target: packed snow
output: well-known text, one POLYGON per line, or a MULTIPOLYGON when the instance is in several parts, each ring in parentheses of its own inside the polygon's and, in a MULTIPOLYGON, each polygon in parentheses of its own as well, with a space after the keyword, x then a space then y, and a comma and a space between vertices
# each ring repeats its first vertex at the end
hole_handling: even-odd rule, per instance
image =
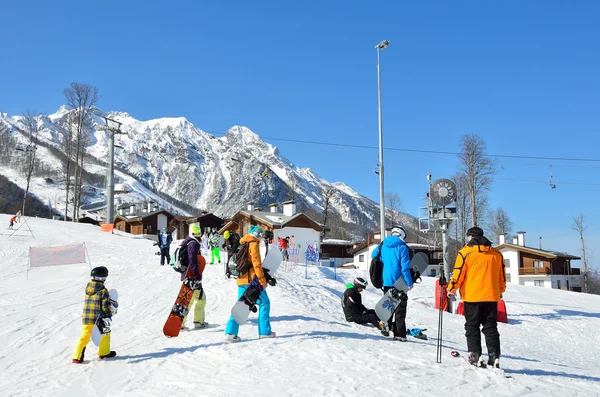
MULTIPOLYGON (((0 314, 3 324, 0 328, 0 392, 1 396, 180 396, 436 396, 461 395, 492 396, 600 396, 600 373, 596 367, 600 354, 600 297, 542 288, 509 285, 505 295, 510 324, 500 324, 503 373, 468 366, 462 316, 445 313, 443 321, 443 363, 435 364, 439 312, 433 308, 434 278, 426 278, 410 292, 407 326, 427 328, 428 342, 412 338, 404 344, 382 336, 374 328, 345 322, 339 301, 347 283, 357 276, 367 277, 366 271, 338 268, 336 280, 331 268, 309 266, 307 279, 304 266, 284 263, 277 273, 278 285, 270 288, 272 326, 278 337, 258 340, 256 314, 240 330, 241 343, 226 344, 223 331, 236 297, 235 280, 223 277, 222 265, 208 266, 203 277, 207 300, 206 315, 210 328, 182 333, 178 338, 166 338, 161 330, 181 284, 177 273, 168 266, 161 267, 152 242, 131 235, 102 233, 96 226, 32 218, 7 230, 9 215, 0 215, 3 226, 0 236, 0 314), (92 266, 106 265, 110 271, 106 285, 119 291, 120 310, 113 319, 112 348, 119 354, 115 359, 98 361, 93 344, 88 345, 85 365, 71 364, 71 354, 79 336, 84 293, 91 267, 87 264, 32 268, 26 280, 29 247, 51 247, 85 242, 92 266), (454 358, 449 353, 457 349, 463 357, 454 358)), ((372 308, 382 294, 370 286, 362 295, 365 305, 372 308)))

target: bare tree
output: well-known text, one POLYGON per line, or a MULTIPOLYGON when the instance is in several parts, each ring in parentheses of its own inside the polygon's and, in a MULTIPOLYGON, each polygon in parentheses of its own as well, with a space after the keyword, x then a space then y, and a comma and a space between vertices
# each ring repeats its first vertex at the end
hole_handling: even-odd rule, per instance
POLYGON ((588 294, 588 252, 585 244, 585 240, 583 234, 587 227, 584 223, 585 223, 585 219, 583 214, 573 217, 573 223, 571 229, 575 231, 579 234, 581 245, 581 252, 583 264, 583 292, 588 294))
MULTIPOLYGON (((324 187, 323 192, 324 209, 323 212, 323 223, 326 227, 328 224, 328 219, 329 213, 330 203, 337 191, 333 186, 329 186, 325 188, 324 187)), ((326 229, 323 233, 323 237, 325 237, 326 233, 326 229)))
POLYGON ((79 208, 81 202, 82 176, 88 140, 87 128, 89 125, 89 117, 92 115, 93 109, 99 100, 98 91, 96 87, 85 83, 72 82, 69 87, 64 89, 63 92, 67 107, 75 111, 75 138, 76 142, 74 179, 73 221, 77 221, 79 208))
POLYGON ((25 131, 28 135, 27 140, 27 145, 24 145, 23 149, 26 155, 26 187, 23 198, 22 205, 22 214, 25 215, 26 206, 26 202, 30 186, 31 177, 36 166, 37 159, 36 158, 38 134, 41 128, 37 118, 37 112, 27 110, 21 121, 25 127, 25 131))
POLYGON ((396 225, 399 220, 399 213, 402 207, 402 202, 399 195, 397 193, 388 191, 385 194, 386 209, 389 210, 390 216, 390 223, 389 223, 392 227, 396 225))
POLYGON ((59 125, 60 127, 60 131, 63 136, 63 148, 65 156, 64 168, 65 174, 65 203, 64 220, 66 221, 68 217, 68 209, 69 197, 71 186, 71 178, 74 167, 72 161, 73 147, 74 145, 73 132, 75 128, 75 112, 69 112, 64 116, 59 125))
POLYGON ((488 238, 494 242, 499 244, 499 234, 509 234, 513 227, 512 222, 509 217, 507 213, 503 208, 500 207, 496 209, 489 212, 489 233, 488 238))
POLYGON ((462 137, 460 142, 461 152, 458 157, 461 161, 459 167, 460 171, 467 177, 470 202, 471 218, 471 226, 477 226, 481 215, 479 211, 483 205, 481 205, 486 189, 488 191, 493 180, 493 176, 497 171, 495 164, 490 158, 485 155, 486 147, 485 141, 479 136, 474 134, 469 134, 462 137))
POLYGON ((457 243, 457 248, 460 249, 465 241, 467 231, 469 227, 471 217, 470 206, 470 197, 468 180, 465 174, 458 172, 452 179, 456 186, 456 199, 455 203, 457 211, 457 217, 456 234, 455 238, 457 243))

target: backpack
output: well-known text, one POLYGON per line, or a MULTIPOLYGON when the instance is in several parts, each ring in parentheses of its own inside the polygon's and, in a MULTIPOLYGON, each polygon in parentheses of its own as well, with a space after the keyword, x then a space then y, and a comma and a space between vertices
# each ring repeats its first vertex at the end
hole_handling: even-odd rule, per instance
POLYGON ((188 262, 187 247, 192 240, 188 240, 187 242, 181 244, 175 251, 171 258, 171 262, 170 264, 176 272, 181 273, 186 273, 188 266, 188 262))
POLYGON ((235 266, 233 269, 237 271, 240 275, 245 273, 249 271, 249 270, 252 265, 250 259, 248 258, 249 254, 249 243, 244 243, 239 246, 239 248, 235 256, 235 266))
POLYGON ((381 259, 381 254, 383 241, 379 245, 378 255, 372 259, 369 270, 370 278, 372 284, 375 288, 380 289, 383 287, 383 275, 382 277, 383 269, 383 262, 381 259))

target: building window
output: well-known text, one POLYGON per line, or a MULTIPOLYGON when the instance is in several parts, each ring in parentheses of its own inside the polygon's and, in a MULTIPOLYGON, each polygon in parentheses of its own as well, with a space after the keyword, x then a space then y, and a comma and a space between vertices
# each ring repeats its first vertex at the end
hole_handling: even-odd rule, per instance
POLYGON ((359 262, 362 263, 364 262, 364 254, 360 254, 362 255, 359 255, 359 262))
POLYGON ((431 273, 430 276, 432 277, 436 277, 437 275, 436 269, 431 269, 431 273))
POLYGON ((511 274, 509 273, 507 274, 506 275, 506 282, 509 283, 511 282, 511 274))
POLYGON ((534 280, 534 286, 536 286, 543 287, 544 285, 544 280, 534 280))
POLYGON ((543 262, 541 261, 534 261, 533 263, 535 268, 543 268, 544 266, 543 262))
POLYGON ((510 268, 510 259, 504 259, 504 264, 505 268, 510 268))

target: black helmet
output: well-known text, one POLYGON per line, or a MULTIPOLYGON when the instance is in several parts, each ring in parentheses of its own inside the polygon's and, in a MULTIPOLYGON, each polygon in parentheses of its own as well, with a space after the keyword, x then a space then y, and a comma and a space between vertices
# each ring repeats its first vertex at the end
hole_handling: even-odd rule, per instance
POLYGON ((357 288, 361 288, 366 289, 368 282, 364 279, 360 277, 357 277, 354 281, 354 287, 357 288))
POLYGON ((107 268, 103 266, 99 266, 101 267, 96 267, 91 270, 91 274, 90 275, 92 280, 99 281, 105 281, 108 276, 109 273, 107 268))

